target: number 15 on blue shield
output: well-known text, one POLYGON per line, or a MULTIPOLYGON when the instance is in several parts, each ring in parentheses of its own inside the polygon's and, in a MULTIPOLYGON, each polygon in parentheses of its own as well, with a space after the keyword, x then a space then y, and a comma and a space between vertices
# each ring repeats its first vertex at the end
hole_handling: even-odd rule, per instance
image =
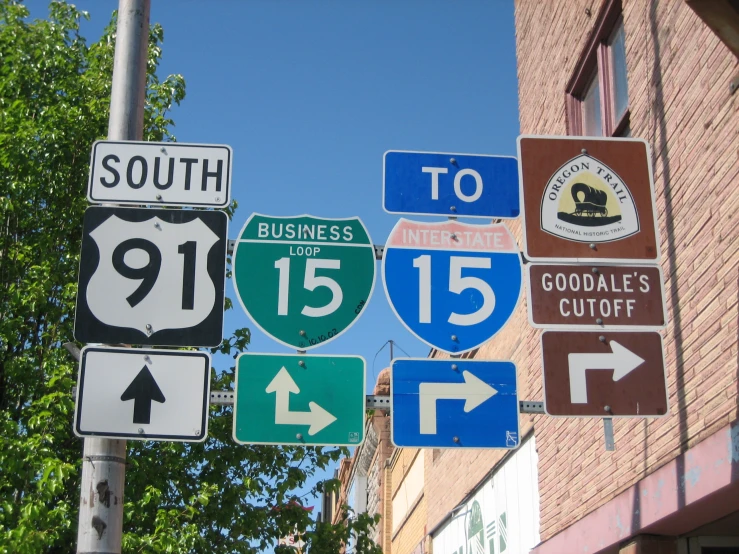
POLYGON ((504 224, 471 225, 453 221, 435 223, 419 222, 402 219, 396 224, 387 241, 383 257, 383 278, 389 303, 402 323, 421 340, 433 347, 446 352, 456 354, 477 348, 503 328, 517 306, 521 294, 522 274, 520 255, 514 238, 504 224))

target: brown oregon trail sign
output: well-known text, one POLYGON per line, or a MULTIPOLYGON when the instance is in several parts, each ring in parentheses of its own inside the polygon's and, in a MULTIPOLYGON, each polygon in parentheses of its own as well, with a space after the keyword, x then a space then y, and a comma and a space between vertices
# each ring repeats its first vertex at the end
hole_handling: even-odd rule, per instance
POLYGON ((518 137, 519 180, 524 222, 524 250, 526 258, 536 261, 630 261, 635 262, 658 261, 660 256, 654 205, 653 183, 649 145, 641 139, 525 136, 518 137))
POLYGON ((667 389, 661 335, 656 332, 578 331, 545 331, 541 337, 544 384, 544 400, 546 413, 553 416, 612 417, 657 417, 668 413, 667 389))
POLYGON ((666 321, 662 272, 658 266, 592 264, 584 265, 560 264, 533 264, 527 264, 528 315, 531 325, 535 327, 579 329, 614 329, 643 330, 664 328, 666 321))

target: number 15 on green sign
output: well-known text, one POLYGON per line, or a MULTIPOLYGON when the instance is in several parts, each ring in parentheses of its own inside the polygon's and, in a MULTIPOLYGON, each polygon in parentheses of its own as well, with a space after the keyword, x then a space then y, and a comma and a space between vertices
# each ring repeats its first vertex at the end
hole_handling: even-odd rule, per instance
POLYGON ((362 312, 372 293, 375 280, 375 261, 374 248, 366 229, 359 218, 339 219, 325 219, 306 215, 293 217, 275 217, 253 214, 246 223, 238 238, 234 256, 234 282, 238 297, 245 311, 260 329, 282 344, 301 350, 307 350, 334 339, 350 327, 362 312))

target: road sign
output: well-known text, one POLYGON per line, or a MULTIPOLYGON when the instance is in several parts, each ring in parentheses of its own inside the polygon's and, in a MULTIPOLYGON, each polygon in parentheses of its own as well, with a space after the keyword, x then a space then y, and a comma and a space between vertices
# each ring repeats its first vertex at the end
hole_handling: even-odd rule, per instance
POLYGON ((384 154, 383 207, 388 213, 478 217, 515 218, 519 216, 518 170, 515 157, 426 152, 388 151, 384 154))
POLYGON ((520 443, 518 416, 519 406, 515 365, 509 361, 468 360, 462 359, 440 360, 423 358, 419 359, 395 359, 391 367, 391 389, 393 412, 391 420, 391 441, 398 447, 437 448, 516 448, 520 443))
POLYGON ((452 221, 433 223, 412 221, 401 218, 391 232, 385 246, 382 269, 386 293, 392 309, 409 331, 434 348, 451 353, 462 353, 478 347, 497 333, 506 323, 516 307, 520 295, 522 278, 521 261, 515 240, 504 224, 473 225, 452 221))
POLYGON ((653 329, 664 328, 666 321, 662 272, 658 266, 623 265, 611 265, 599 263, 586 265, 548 264, 527 264, 527 281, 529 322, 536 327, 581 329, 585 328, 602 329, 653 329))
POLYGON ((237 358, 233 434, 235 442, 244 444, 319 445, 354 446, 361 444, 364 439, 365 394, 365 360, 357 356, 243 353, 237 358))
POLYGON ((218 346, 222 340, 227 234, 227 216, 219 211, 91 207, 85 212, 74 337, 81 342, 184 346, 218 346))
POLYGON ((547 414, 555 416, 631 417, 655 417, 667 414, 668 408, 666 381, 661 334, 654 332, 627 332, 611 331, 589 332, 545 331, 541 338, 543 364, 545 407, 547 414))
POLYGON ((77 391, 74 432, 77 436, 89 436, 151 440, 186 441, 201 442, 207 437, 210 388, 210 357, 207 353, 187 351, 88 347, 82 349, 77 391))
POLYGON ((635 263, 658 260, 660 256, 649 145, 642 139, 520 136, 518 142, 520 185, 523 205, 525 257, 535 261, 631 261, 635 263))
POLYGON ((300 350, 307 350, 335 339, 348 329, 362 313, 373 291, 375 279, 375 256, 373 244, 365 227, 359 218, 331 219, 309 216, 277 217, 253 214, 247 221, 239 236, 234 255, 234 285, 242 306, 248 315, 261 330, 282 344, 300 350))
POLYGON ((128 141, 96 141, 92 149, 88 187, 88 200, 93 203, 142 204, 225 207, 230 205, 232 149, 225 145, 189 144, 168 142, 164 143, 128 141))

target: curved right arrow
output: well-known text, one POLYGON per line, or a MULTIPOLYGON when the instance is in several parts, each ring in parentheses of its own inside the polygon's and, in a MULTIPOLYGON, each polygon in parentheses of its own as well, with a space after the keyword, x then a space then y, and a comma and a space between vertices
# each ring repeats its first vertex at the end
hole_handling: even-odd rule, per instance
POLYGON ((568 357, 571 403, 576 404, 584 404, 588 402, 587 392, 586 369, 614 369, 613 380, 617 382, 646 361, 615 341, 610 341, 612 353, 568 353, 568 357))
POLYGON ((465 400, 464 412, 469 412, 496 394, 498 391, 465 369, 463 373, 464 383, 434 383, 424 382, 419 385, 420 434, 437 434, 436 404, 437 400, 465 400))

